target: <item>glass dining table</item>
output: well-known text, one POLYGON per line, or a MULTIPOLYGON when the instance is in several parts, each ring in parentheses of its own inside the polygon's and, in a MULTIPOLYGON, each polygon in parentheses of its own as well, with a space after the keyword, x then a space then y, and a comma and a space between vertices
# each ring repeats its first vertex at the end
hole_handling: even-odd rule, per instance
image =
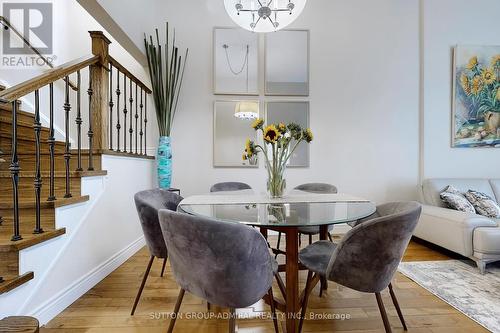
POLYGON ((319 226, 321 240, 327 240, 329 225, 341 224, 358 220, 375 213, 376 207, 373 202, 345 194, 315 194, 298 191, 293 191, 284 197, 277 199, 272 199, 265 195, 258 195, 245 191, 227 193, 219 192, 215 194, 191 196, 185 199, 179 204, 178 211, 194 215, 211 218, 230 223, 240 223, 260 228, 260 232, 267 238, 269 229, 286 234, 286 263, 279 266, 279 272, 285 272, 285 286, 280 286, 285 302, 275 299, 264 298, 266 302, 274 302, 277 308, 285 314, 286 324, 286 332, 297 332, 302 301, 299 289, 299 271, 301 267, 298 256, 299 252, 299 240, 298 227, 319 226))

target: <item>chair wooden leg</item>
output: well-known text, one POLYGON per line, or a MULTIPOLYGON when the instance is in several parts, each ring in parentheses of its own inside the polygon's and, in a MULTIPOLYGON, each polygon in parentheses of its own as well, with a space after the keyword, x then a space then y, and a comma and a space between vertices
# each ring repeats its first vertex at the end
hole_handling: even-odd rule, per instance
POLYGON ((311 292, 311 286, 312 278, 313 274, 312 271, 308 271, 308 274, 306 282, 305 291, 302 307, 298 331, 299 333, 302 331, 303 323, 307 308, 308 302, 309 297, 311 292))
POLYGON ((402 324, 405 331, 408 331, 403 314, 401 310, 397 299, 395 294, 393 290, 392 283, 390 283, 389 286, 389 291, 394 305, 398 314, 400 320, 402 324))
POLYGON ((312 235, 309 235, 309 245, 313 244, 312 243, 313 238, 312 235))
POLYGON ((382 298, 380 293, 375 293, 378 305, 381 315, 384 325, 386 333, 392 333, 391 327, 389 322, 388 318, 383 302, 382 298))
POLYGON ((274 301, 274 297, 272 287, 269 290, 268 294, 270 299, 270 305, 273 322, 275 330, 275 333, 279 333, 278 321, 276 313, 276 309, 274 301))
POLYGON ((164 259, 161 272, 161 277, 163 277, 167 261, 167 257, 165 258, 164 259))
POLYGON ((320 280, 320 288, 319 297, 321 298, 323 294, 323 291, 328 289, 328 280, 324 277, 323 276, 320 280))
POLYGON ((279 276, 279 272, 278 271, 275 275, 276 280, 281 293, 284 299, 286 299, 286 288, 284 283, 280 275, 279 276))
POLYGON ((236 312, 234 308, 231 308, 230 311, 229 328, 228 332, 231 333, 235 333, 236 331, 236 312))
POLYGON ((331 235, 328 231, 328 237, 331 243, 332 242, 333 244, 333 240, 331 235))
POLYGON ((134 304, 131 313, 132 317, 133 316, 135 312, 137 306, 141 295, 145 285, 147 279, 150 272, 151 267, 155 257, 153 256, 151 256, 147 267, 141 284, 135 299, 134 304))
POLYGON ((171 333, 172 333, 175 325, 176 319, 177 319, 180 308, 185 292, 185 290, 181 288, 175 305, 173 314, 169 324, 168 331, 166 332, 171 333))

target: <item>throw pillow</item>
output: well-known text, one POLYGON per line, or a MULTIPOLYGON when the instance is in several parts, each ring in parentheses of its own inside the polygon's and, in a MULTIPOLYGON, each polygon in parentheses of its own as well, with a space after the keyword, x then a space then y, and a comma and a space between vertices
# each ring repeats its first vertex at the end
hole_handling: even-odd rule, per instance
POLYGON ((440 197, 443 202, 450 208, 456 210, 469 213, 477 213, 473 205, 459 190, 454 187, 450 185, 444 191, 440 193, 440 197))
POLYGON ((487 195, 483 193, 474 190, 470 190, 464 194, 468 201, 473 205, 476 210, 478 214, 488 217, 493 218, 500 218, 500 206, 497 202, 487 195))

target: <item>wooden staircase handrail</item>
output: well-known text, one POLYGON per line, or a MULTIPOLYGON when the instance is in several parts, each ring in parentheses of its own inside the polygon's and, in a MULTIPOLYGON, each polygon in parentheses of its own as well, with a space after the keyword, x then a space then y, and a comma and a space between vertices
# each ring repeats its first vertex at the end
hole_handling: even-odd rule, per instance
POLYGON ((110 55, 108 57, 109 64, 110 62, 114 67, 119 69, 122 74, 123 72, 126 76, 140 87, 148 94, 152 93, 151 89, 139 79, 135 76, 121 64, 115 59, 110 55))
MULTIPOLYGON (((41 54, 39 50, 30 43, 28 39, 23 35, 12 25, 8 19, 3 16, 0 16, 0 24, 3 25, 5 29, 9 29, 23 41, 32 51, 34 53, 44 61, 44 64, 51 68, 54 68, 54 66, 48 59, 48 58, 41 54)), ((76 85, 70 80, 68 83, 71 88, 76 91, 77 89, 76 85)))
POLYGON ((80 70, 94 64, 99 63, 101 57, 97 55, 90 54, 68 62, 49 70, 47 72, 0 92, 0 101, 3 103, 9 103, 14 101, 47 85, 72 74, 79 70, 80 70))

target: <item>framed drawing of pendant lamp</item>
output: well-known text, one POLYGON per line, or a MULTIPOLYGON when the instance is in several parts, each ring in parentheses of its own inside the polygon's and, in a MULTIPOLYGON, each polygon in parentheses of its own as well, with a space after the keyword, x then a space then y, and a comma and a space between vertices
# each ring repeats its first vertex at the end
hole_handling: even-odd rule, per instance
POLYGON ((231 28, 215 27, 213 33, 213 79, 214 94, 219 95, 248 95, 255 96, 259 94, 259 79, 258 75, 259 67, 259 35, 246 30, 231 28))

